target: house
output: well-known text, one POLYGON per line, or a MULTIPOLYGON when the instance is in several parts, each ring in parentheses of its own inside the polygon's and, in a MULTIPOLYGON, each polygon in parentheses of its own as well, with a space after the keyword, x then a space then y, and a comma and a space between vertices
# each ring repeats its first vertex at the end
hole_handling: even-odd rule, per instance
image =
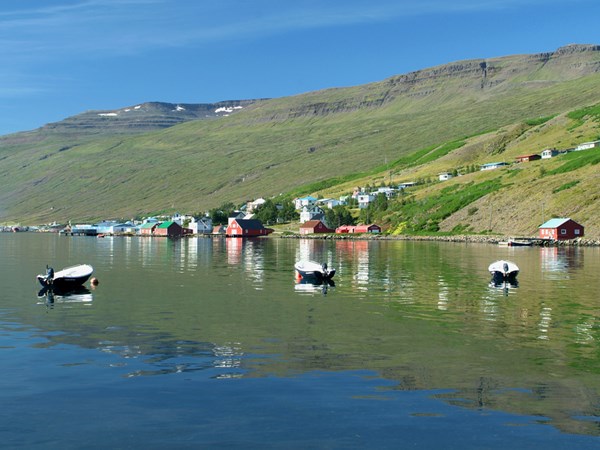
POLYGON ((372 233, 374 234, 381 233, 381 227, 375 224, 372 224, 368 225, 357 225, 355 228, 354 232, 357 233, 372 233))
POLYGON ((226 225, 217 225, 213 227, 212 234, 215 235, 224 236, 226 235, 227 227, 226 225))
POLYGON ((154 236, 177 237, 181 237, 184 233, 183 228, 178 223, 171 221, 167 221, 159 224, 154 230, 153 234, 154 236))
POLYGON ((329 209, 333 209, 333 207, 341 205, 341 203, 339 200, 327 198, 328 199, 321 199, 317 201, 317 204, 328 208, 329 209))
POLYGON ((578 151, 585 150, 597 147, 600 147, 600 139, 596 141, 588 142, 580 144, 579 145, 575 147, 574 151, 578 151))
POLYGON ((315 204, 317 200, 317 198, 311 196, 307 196, 307 197, 300 198, 296 198, 294 201, 295 208, 296 210, 300 210, 304 207, 309 207, 315 204))
POLYGON ((569 218, 553 218, 543 224, 539 227, 539 237, 543 239, 562 240, 574 239, 584 236, 584 227, 576 222, 569 218))
POLYGON ((376 197, 374 194, 368 193, 362 193, 357 196, 358 205, 360 209, 364 209, 368 207, 370 203, 374 201, 376 197))
POLYGON ((242 211, 233 211, 228 217, 228 225, 229 225, 235 220, 239 219, 243 219, 246 217, 246 213, 242 211))
POLYGON ((246 209, 248 213, 252 213, 253 212, 262 206, 267 202, 264 198, 260 198, 251 202, 247 202, 246 209))
POLYGON ((516 158, 516 162, 520 163, 524 162, 528 162, 541 159, 541 156, 537 154, 531 154, 529 155, 525 155, 519 156, 516 158))
POLYGON ((208 234, 212 233, 213 229, 212 220, 209 216, 205 216, 199 219, 193 218, 192 219, 189 224, 189 228, 192 234, 208 234))
POLYGON ((451 172, 443 172, 438 174, 439 181, 446 181, 452 178, 453 176, 451 172))
POLYGON ((480 170, 483 171, 488 170, 492 170, 503 167, 508 166, 508 163, 504 162, 495 162, 493 163, 487 163, 480 166, 480 170))
POLYGON ((401 183, 398 185, 398 189, 404 189, 415 186, 418 184, 415 182, 403 182, 405 183, 401 183))
POLYGON ((541 155, 541 159, 548 159, 558 155, 559 153, 559 151, 555 149, 546 149, 542 151, 541 155))
POLYGON ((300 214, 300 223, 304 223, 310 220, 324 220, 325 216, 324 212, 320 207, 314 206, 307 206, 303 207, 302 211, 300 214))
POLYGON ((397 189, 390 187, 379 187, 375 193, 376 194, 381 194, 379 193, 385 194, 388 199, 393 197, 397 195, 397 189))
POLYGON ((300 227, 300 234, 303 235, 321 233, 335 233, 335 230, 329 228, 320 220, 310 220, 303 223, 300 227))
POLYGON ((143 236, 152 236, 154 233, 155 228, 159 225, 159 222, 153 222, 147 222, 143 224, 139 227, 139 234, 143 236))
POLYGON ((269 228, 265 228, 259 220, 253 219, 234 219, 228 226, 226 230, 226 235, 229 237, 248 237, 265 236, 273 232, 274 230, 269 228))
POLYGON ((368 225, 343 225, 335 229, 335 233, 339 234, 368 233, 375 233, 373 234, 379 233, 382 231, 380 226, 373 224, 368 225))

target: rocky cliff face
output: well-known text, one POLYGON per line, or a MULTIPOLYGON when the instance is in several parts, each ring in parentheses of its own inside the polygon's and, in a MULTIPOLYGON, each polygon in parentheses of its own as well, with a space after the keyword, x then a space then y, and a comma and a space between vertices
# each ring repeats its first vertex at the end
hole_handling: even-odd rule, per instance
POLYGON ((40 129, 44 131, 98 133, 108 131, 114 133, 129 133, 144 132, 168 127, 192 120, 198 120, 213 119, 235 113, 256 102, 256 100, 235 100, 208 104, 199 104, 152 102, 143 103, 138 105, 112 110, 102 110, 88 111, 68 118, 62 121, 48 124, 40 129))
POLYGON ((355 111, 359 109, 383 107, 402 97, 409 99, 431 99, 435 101, 436 96, 461 95, 467 94, 470 98, 482 98, 490 94, 491 90, 510 89, 525 85, 529 88, 542 88, 556 82, 565 81, 600 72, 600 45, 587 45, 576 44, 562 47, 553 52, 461 61, 455 62, 392 77, 383 81, 355 88, 325 90, 299 96, 299 100, 291 109, 283 110, 273 109, 270 120, 274 120, 310 116, 318 116, 355 111), (347 95, 340 95, 340 91, 346 91, 347 95))

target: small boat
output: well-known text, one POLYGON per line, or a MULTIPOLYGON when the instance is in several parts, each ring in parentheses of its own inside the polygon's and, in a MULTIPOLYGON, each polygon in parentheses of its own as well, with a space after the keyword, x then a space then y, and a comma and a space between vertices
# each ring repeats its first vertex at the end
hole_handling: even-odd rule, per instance
POLYGON ((504 247, 517 247, 528 246, 532 246, 532 241, 525 240, 519 239, 515 239, 511 238, 506 241, 502 241, 498 242, 498 245, 504 247))
POLYGON ((505 260, 499 260, 492 263, 488 268, 489 271, 492 276, 492 280, 494 283, 498 283, 506 281, 510 282, 515 281, 520 269, 518 267, 515 263, 505 260))
POLYGON ((64 289, 74 288, 80 286, 87 281, 93 272, 93 267, 86 264, 82 264, 65 268, 55 273, 53 268, 47 266, 46 275, 41 274, 36 277, 42 287, 64 289))
POLYGON ((318 282, 322 281, 331 280, 335 274, 335 269, 328 269, 327 264, 323 263, 323 264, 317 262, 311 261, 299 261, 294 266, 297 273, 300 279, 309 280, 314 280, 318 282))

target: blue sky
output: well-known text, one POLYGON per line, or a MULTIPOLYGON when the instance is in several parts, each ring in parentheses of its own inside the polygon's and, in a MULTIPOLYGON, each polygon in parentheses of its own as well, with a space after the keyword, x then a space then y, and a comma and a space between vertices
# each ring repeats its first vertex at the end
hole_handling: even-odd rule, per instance
POLYGON ((148 101, 203 103, 224 100, 287 96, 325 88, 357 85, 381 80, 391 76, 459 60, 551 51, 571 43, 600 44, 597 21, 600 16, 600 2, 596 0, 289 0, 1 0, 0 5, 0 134, 33 129, 87 110, 115 109, 148 101))

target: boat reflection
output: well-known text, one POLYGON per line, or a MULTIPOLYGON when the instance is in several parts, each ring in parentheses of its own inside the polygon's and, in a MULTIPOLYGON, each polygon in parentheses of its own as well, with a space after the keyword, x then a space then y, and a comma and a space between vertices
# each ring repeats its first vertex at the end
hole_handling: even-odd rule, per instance
POLYGON ((509 281, 499 281, 493 278, 489 283, 489 287, 495 290, 502 291, 506 297, 510 290, 518 288, 519 284, 516 279, 509 281))
POLYGON ((329 288, 335 287, 335 283, 332 279, 327 279, 318 281, 316 280, 296 279, 295 291, 301 293, 315 293, 319 292, 326 296, 329 288))
POLYGON ((93 296, 90 290, 83 286, 79 286, 69 289, 61 289, 45 287, 38 292, 38 298, 43 299, 47 305, 52 305, 56 303, 87 303, 92 302, 93 296))

